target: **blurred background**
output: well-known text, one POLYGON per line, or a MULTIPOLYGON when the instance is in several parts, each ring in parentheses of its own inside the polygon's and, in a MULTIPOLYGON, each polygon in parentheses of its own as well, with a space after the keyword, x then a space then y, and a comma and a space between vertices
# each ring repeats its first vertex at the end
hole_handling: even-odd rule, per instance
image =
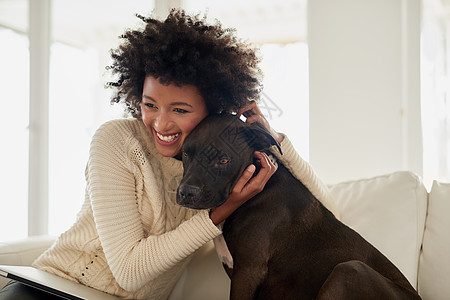
POLYGON ((450 64, 450 0, 226 0, 0 0, 0 79, 2 116, 0 122, 2 141, 0 149, 1 178, 0 183, 0 241, 41 234, 58 235, 72 224, 84 199, 84 172, 91 137, 100 124, 110 119, 126 117, 121 107, 109 105, 110 92, 103 87, 108 78, 104 68, 110 63, 109 50, 118 46, 118 37, 126 29, 142 26, 135 13, 147 16, 151 14, 164 18, 171 7, 180 7, 191 13, 207 13, 209 20, 219 19, 225 27, 236 27, 238 36, 259 46, 264 76, 264 90, 260 106, 275 129, 287 134, 302 157, 310 162, 320 177, 328 184, 402 170, 409 170, 422 177, 428 188, 433 180, 450 181, 450 79, 448 75, 450 64))

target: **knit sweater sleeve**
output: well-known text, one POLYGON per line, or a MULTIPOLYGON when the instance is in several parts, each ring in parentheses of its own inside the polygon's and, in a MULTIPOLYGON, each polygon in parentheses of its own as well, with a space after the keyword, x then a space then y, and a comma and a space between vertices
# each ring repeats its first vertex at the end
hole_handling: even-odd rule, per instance
POLYGON ((303 159, 296 151, 287 136, 283 135, 284 138, 281 144, 282 156, 276 147, 272 147, 271 151, 279 160, 291 173, 295 177, 304 184, 315 197, 329 210, 339 219, 340 217, 335 200, 332 197, 327 186, 316 174, 310 164, 303 159))
POLYGON ((138 209, 136 197, 136 187, 133 169, 137 167, 127 158, 127 139, 119 138, 120 128, 106 129, 104 125, 97 131, 92 140, 87 171, 87 186, 98 234, 109 266, 117 282, 123 289, 133 292, 138 290, 146 284, 187 257, 204 244, 220 234, 221 232, 212 222, 207 211, 201 211, 175 229, 161 235, 145 237, 138 209))

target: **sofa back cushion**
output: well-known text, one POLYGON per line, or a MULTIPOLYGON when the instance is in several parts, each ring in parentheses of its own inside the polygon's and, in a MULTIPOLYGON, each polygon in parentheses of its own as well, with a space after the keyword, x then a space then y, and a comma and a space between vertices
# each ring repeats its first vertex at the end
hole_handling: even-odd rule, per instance
POLYGON ((420 178, 410 172, 402 171, 376 177, 340 183, 330 186, 330 190, 337 203, 341 216, 341 221, 359 233, 394 263, 403 273, 414 287, 417 288, 417 276, 418 264, 426 215, 427 197, 427 192, 420 178))
POLYGON ((428 212, 423 241, 423 247, 419 265, 419 282, 418 289, 423 299, 450 299, 450 235, 449 231, 450 227, 450 183, 442 183, 434 181, 429 195, 428 212))

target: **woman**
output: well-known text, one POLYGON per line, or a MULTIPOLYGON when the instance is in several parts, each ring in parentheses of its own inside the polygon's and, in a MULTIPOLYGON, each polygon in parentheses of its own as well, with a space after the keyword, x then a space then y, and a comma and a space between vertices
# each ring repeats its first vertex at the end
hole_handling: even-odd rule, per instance
MULTIPOLYGON (((198 123, 208 115, 226 112, 247 116, 247 122, 260 122, 270 130, 281 144, 285 156, 281 161, 290 168, 302 171, 298 178, 306 175, 307 186, 322 200, 327 198, 326 189, 294 150, 286 137, 273 131, 255 103, 261 90, 259 62, 254 49, 236 38, 233 31, 222 28, 220 24, 209 25, 197 16, 191 17, 178 10, 172 10, 165 21, 140 17, 147 25, 141 30, 128 30, 121 38, 125 41, 112 53, 113 63, 109 68, 118 80, 107 84, 115 90, 113 103, 123 103, 133 118, 110 121, 99 128, 93 138, 86 170, 86 199, 74 225, 59 237, 52 247, 40 256, 33 264, 37 268, 127 299, 166 299, 193 253, 204 244, 221 234, 219 225, 237 208, 262 190, 276 168, 264 153, 255 152, 255 156, 261 161, 261 170, 252 178, 256 166, 250 165, 239 180, 227 201, 221 206, 211 211, 196 211, 178 206, 175 201, 175 194, 183 172, 180 153, 184 140, 198 123)), ((25 289, 15 282, 4 289, 9 294, 25 289)))

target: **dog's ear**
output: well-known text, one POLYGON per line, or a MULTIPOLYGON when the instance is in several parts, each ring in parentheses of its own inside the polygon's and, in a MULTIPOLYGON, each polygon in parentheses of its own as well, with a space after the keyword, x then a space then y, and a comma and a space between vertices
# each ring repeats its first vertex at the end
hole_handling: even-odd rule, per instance
POLYGON ((274 144, 277 148, 281 155, 283 154, 281 148, 280 144, 263 125, 255 121, 246 128, 249 129, 249 140, 251 145, 257 150, 264 150, 270 148, 274 144))

